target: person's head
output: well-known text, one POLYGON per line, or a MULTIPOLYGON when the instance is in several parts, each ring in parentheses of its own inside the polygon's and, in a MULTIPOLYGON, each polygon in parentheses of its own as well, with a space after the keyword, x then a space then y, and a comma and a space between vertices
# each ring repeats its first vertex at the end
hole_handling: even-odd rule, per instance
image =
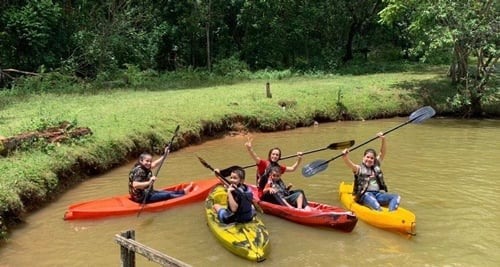
POLYGON ((244 183, 245 177, 245 172, 242 168, 238 168, 233 170, 232 170, 229 178, 231 183, 236 185, 244 183))
POLYGON ((276 162, 280 160, 281 158, 281 150, 277 147, 270 149, 268 155, 268 160, 271 162, 276 162))
POLYGON ((149 153, 145 152, 141 154, 139 158, 139 162, 143 167, 147 169, 151 169, 152 161, 152 155, 149 153))
POLYGON ((272 166, 269 173, 269 177, 274 181, 279 181, 277 180, 281 179, 281 173, 282 175, 281 168, 278 166, 272 166))
POLYGON ((363 162, 365 166, 370 167, 374 166, 376 162, 377 158, 377 154, 375 150, 370 148, 370 149, 365 150, 363 158, 363 162))

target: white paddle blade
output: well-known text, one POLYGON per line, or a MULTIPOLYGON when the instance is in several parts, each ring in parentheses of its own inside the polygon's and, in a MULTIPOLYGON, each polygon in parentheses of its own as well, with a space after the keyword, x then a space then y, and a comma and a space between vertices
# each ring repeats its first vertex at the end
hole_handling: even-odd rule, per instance
POLYGON ((309 164, 308 164, 302 168, 302 175, 305 177, 310 177, 318 173, 319 172, 326 170, 328 166, 328 161, 322 160, 316 160, 309 164))
POLYGON ((418 123, 422 122, 427 119, 432 117, 436 114, 435 110, 431 107, 429 106, 425 106, 412 113, 409 117, 409 119, 411 122, 418 123))

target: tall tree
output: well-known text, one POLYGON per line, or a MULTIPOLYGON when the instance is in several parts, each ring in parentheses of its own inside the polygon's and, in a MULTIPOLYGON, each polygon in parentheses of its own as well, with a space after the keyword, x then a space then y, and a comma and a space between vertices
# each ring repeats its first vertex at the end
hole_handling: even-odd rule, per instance
POLYGON ((60 57, 65 57, 68 50, 64 45, 68 42, 67 32, 64 32, 64 22, 61 11, 61 7, 57 4, 50 0, 36 0, 23 3, 3 3, 5 8, 0 15, 0 53, 0 57, 5 65, 30 71, 35 71, 39 66, 44 65, 49 68, 58 66, 60 62, 60 57))
MULTIPOLYGON (((382 0, 346 0, 345 3, 345 8, 348 19, 349 26, 345 43, 345 52, 342 61, 346 62, 353 59, 353 43, 356 36, 364 33, 366 34, 367 29, 371 27, 376 22, 378 18, 378 13, 383 9, 382 0)), ((363 49, 367 49, 364 46, 363 49)))
POLYGON ((457 85, 457 95, 454 102, 461 108, 465 116, 481 116, 483 112, 482 103, 492 97, 499 94, 499 89, 496 84, 491 84, 491 79, 495 74, 494 69, 500 55, 500 24, 499 3, 492 0, 479 1, 475 0, 441 0, 437 1, 399 0, 388 0, 388 5, 381 13, 381 21, 390 25, 406 20, 410 22, 407 27, 413 41, 413 51, 422 51, 424 55, 423 59, 433 56, 435 52, 447 49, 451 55, 449 73, 452 83, 457 85), (474 65, 471 64, 471 58, 475 61, 474 65))

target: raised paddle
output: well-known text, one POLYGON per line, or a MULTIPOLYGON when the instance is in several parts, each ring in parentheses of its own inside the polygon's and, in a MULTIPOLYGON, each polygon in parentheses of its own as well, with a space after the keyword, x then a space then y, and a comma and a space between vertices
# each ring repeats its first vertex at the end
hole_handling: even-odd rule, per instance
MULTIPOLYGON (((138 218, 145 206, 146 202, 147 199, 153 187, 154 181, 152 181, 148 188, 145 191, 145 195, 143 200, 141 204, 141 208, 138 213, 137 216, 138 218)), ((177 135, 180 127, 180 125, 177 125, 176 130, 175 128, 174 134, 169 142, 166 147, 170 147, 172 144, 174 139, 177 135)), ((169 154, 165 154, 160 163, 157 170, 156 171, 155 176, 158 176, 160 170, 164 162, 168 155, 169 154)))
MULTIPOLYGON (((227 187, 231 186, 231 184, 220 172, 216 172, 214 168, 203 159, 201 157, 197 156, 196 156, 202 165, 207 168, 211 170, 216 174, 217 178, 223 182, 227 187)), ((250 200, 253 204, 259 213, 264 213, 262 209, 254 199, 251 200, 247 198, 247 200, 250 200)), ((241 192, 237 190, 236 191, 239 195, 241 192)), ((235 166, 233 167, 237 168, 239 167, 235 166)), ((244 195, 245 197, 247 196, 245 195, 244 195)))
MULTIPOLYGON (((333 143, 330 144, 326 147, 303 152, 303 155, 305 155, 325 150, 329 149, 334 150, 336 150, 348 148, 354 145, 355 141, 353 140, 348 140, 350 141, 345 141, 341 142, 333 143)), ((225 177, 229 176, 232 170, 236 168, 240 168, 244 169, 249 168, 255 166, 257 166, 257 164, 253 164, 242 167, 236 166, 232 166, 227 168, 220 171, 221 175, 225 177)), ((293 155, 291 155, 283 157, 279 160, 283 160, 295 157, 297 157, 297 154, 293 155)))
MULTIPOLYGON (((425 106, 415 111, 409 116, 409 120, 383 133, 385 135, 403 126, 413 122, 415 123, 419 123, 435 115, 435 110, 429 106, 425 106)), ((311 177, 319 172, 323 171, 328 167, 328 163, 342 156, 344 154, 340 154, 328 160, 318 160, 311 162, 313 163, 308 164, 302 168, 302 172, 303 176, 307 177, 311 177)), ((378 135, 365 142, 354 147, 349 150, 352 151, 378 138, 378 135)))

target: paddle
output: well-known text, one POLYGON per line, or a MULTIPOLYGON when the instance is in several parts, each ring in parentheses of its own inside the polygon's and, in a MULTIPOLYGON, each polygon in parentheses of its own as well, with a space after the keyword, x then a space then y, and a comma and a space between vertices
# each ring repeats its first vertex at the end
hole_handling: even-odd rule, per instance
MULTIPOLYGON (((141 213, 145 206, 147 198, 148 198, 149 194, 153 187, 154 181, 152 181, 148 188, 145 191, 145 195, 143 200, 141 204, 141 208, 136 216, 139 217, 141 213)), ((174 134, 169 142, 166 147, 170 147, 172 144, 174 139, 177 135, 180 127, 180 125, 177 125, 176 130, 175 128, 174 134)), ((164 162, 168 155, 167 153, 161 160, 157 170, 156 171, 155 176, 158 176, 160 170, 164 162)))
MULTIPOLYGON (((409 120, 383 133, 385 135, 403 126, 413 122, 415 123, 419 123, 435 115, 435 110, 429 106, 425 106, 415 111, 409 116, 409 120)), ((342 156, 344 154, 340 154, 328 160, 317 160, 303 167, 302 172, 303 176, 307 177, 311 177, 319 172, 323 171, 328 167, 328 163, 342 156)), ((378 138, 378 135, 369 140, 350 149, 352 151, 378 138)))
MULTIPOLYGON (((309 154, 329 149, 334 150, 336 150, 348 148, 354 145, 355 141, 353 140, 348 140, 350 141, 346 141, 334 143, 329 144, 327 147, 323 148, 316 149, 305 152, 303 152, 303 155, 309 154)), ((236 166, 232 166, 227 168, 220 171, 221 175, 225 177, 229 176, 232 171, 236 168, 240 168, 244 169, 249 168, 255 166, 257 166, 257 164, 253 164, 242 167, 236 166)), ((291 155, 283 157, 279 160, 283 160, 295 157, 297 157, 297 154, 293 155, 291 155)))
MULTIPOLYGON (((203 159, 201 157, 197 156, 196 156, 202 165, 207 168, 211 170, 216 174, 217 178, 223 182, 227 187, 231 186, 231 184, 220 172, 216 172, 214 168, 203 159)), ((259 213, 264 213, 262 209, 254 199, 251 200, 247 198, 247 200, 250 200, 253 204, 259 213)), ((241 192, 237 190, 235 191, 239 194, 241 194, 241 192)), ((237 166, 233 166, 236 168, 237 168, 237 166)), ((247 196, 245 195, 244 195, 245 197, 247 196)))

